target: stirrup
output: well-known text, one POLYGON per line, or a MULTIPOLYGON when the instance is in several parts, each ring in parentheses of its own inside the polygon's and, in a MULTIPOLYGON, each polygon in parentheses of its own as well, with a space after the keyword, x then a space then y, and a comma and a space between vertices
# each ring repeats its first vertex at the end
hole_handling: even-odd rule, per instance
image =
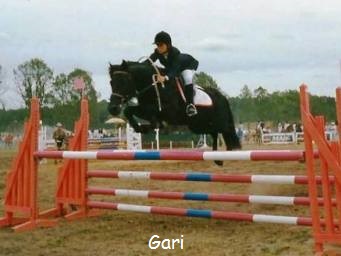
POLYGON ((188 104, 186 107, 186 112, 187 116, 191 117, 192 116, 196 115, 197 114, 197 110, 194 104, 188 104))

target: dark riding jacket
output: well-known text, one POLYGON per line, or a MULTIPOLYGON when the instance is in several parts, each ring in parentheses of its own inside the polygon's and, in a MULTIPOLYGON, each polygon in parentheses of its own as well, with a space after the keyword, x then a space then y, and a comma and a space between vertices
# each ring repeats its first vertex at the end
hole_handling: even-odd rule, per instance
POLYGON ((199 63, 195 58, 188 54, 181 53, 176 47, 172 47, 168 50, 168 54, 166 56, 157 52, 156 48, 154 52, 150 56, 150 58, 154 61, 159 60, 162 65, 164 65, 165 69, 165 75, 167 75, 169 79, 179 76, 182 71, 188 69, 192 70, 196 70, 198 67, 199 63))

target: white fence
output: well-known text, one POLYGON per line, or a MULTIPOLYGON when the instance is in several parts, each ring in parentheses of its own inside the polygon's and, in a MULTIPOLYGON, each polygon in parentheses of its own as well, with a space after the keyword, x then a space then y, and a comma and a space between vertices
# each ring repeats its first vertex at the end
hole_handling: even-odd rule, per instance
MULTIPOLYGON (((302 142, 304 141, 303 132, 293 132, 291 133, 266 133, 262 134, 262 143, 265 144, 285 144, 302 142)), ((338 139, 338 135, 336 131, 326 131, 325 134, 326 138, 330 141, 334 141, 338 139)))

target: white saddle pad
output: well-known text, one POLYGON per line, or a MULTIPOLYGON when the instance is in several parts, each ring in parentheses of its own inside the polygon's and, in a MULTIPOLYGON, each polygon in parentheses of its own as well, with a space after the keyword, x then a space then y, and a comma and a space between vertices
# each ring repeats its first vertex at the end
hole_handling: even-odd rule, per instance
POLYGON ((208 94, 203 90, 203 88, 197 85, 194 85, 194 97, 193 101, 196 106, 203 106, 208 107, 213 105, 212 100, 208 94))

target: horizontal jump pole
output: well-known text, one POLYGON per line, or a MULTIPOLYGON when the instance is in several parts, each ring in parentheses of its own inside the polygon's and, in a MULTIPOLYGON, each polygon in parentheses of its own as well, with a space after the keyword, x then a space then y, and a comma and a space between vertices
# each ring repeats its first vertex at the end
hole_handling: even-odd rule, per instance
MULTIPOLYGON (((276 161, 304 161, 304 151, 300 150, 266 150, 244 151, 201 151, 179 150, 163 150, 159 151, 145 150, 134 151, 128 150, 104 150, 102 151, 38 151, 34 153, 34 156, 40 158, 65 159, 84 159, 129 160, 192 160, 197 161, 210 160, 237 160, 260 161, 265 161, 269 160, 276 161)), ((317 152, 315 157, 318 157, 317 152)))
MULTIPOLYGON (((231 202, 238 203, 263 204, 286 205, 291 205, 310 206, 310 199, 306 197, 273 196, 255 195, 225 194, 210 193, 188 192, 174 192, 154 191, 142 190, 120 189, 107 188, 95 187, 90 187, 86 189, 87 194, 92 195, 107 195, 120 196, 137 197, 148 198, 165 199, 184 200, 207 201, 231 202)), ((323 198, 318 198, 318 204, 322 206, 323 204, 323 198)), ((334 198, 332 201, 333 206, 337 205, 334 198)))
MULTIPOLYGON (((130 171, 118 171, 96 170, 91 170, 87 172, 88 178, 112 178, 123 179, 166 180, 191 181, 214 182, 237 183, 248 183, 271 184, 308 184, 308 180, 307 176, 281 175, 250 175, 228 174, 215 174, 199 172, 185 172, 181 173, 161 172, 130 171)), ((319 175, 316 179, 317 184, 321 184, 322 179, 319 175)), ((330 176, 329 179, 331 183, 334 182, 334 177, 330 176)))
POLYGON ((179 216, 186 217, 193 217, 206 218, 226 220, 243 221, 251 222, 268 223, 286 224, 307 226, 311 226, 312 222, 311 218, 305 217, 298 217, 284 216, 270 215, 254 214, 234 212, 217 211, 209 210, 193 209, 177 208, 169 207, 149 206, 129 204, 114 203, 108 202, 93 201, 89 201, 86 205, 90 208, 99 209, 104 209, 122 211, 127 211, 152 214, 167 215, 179 216))

